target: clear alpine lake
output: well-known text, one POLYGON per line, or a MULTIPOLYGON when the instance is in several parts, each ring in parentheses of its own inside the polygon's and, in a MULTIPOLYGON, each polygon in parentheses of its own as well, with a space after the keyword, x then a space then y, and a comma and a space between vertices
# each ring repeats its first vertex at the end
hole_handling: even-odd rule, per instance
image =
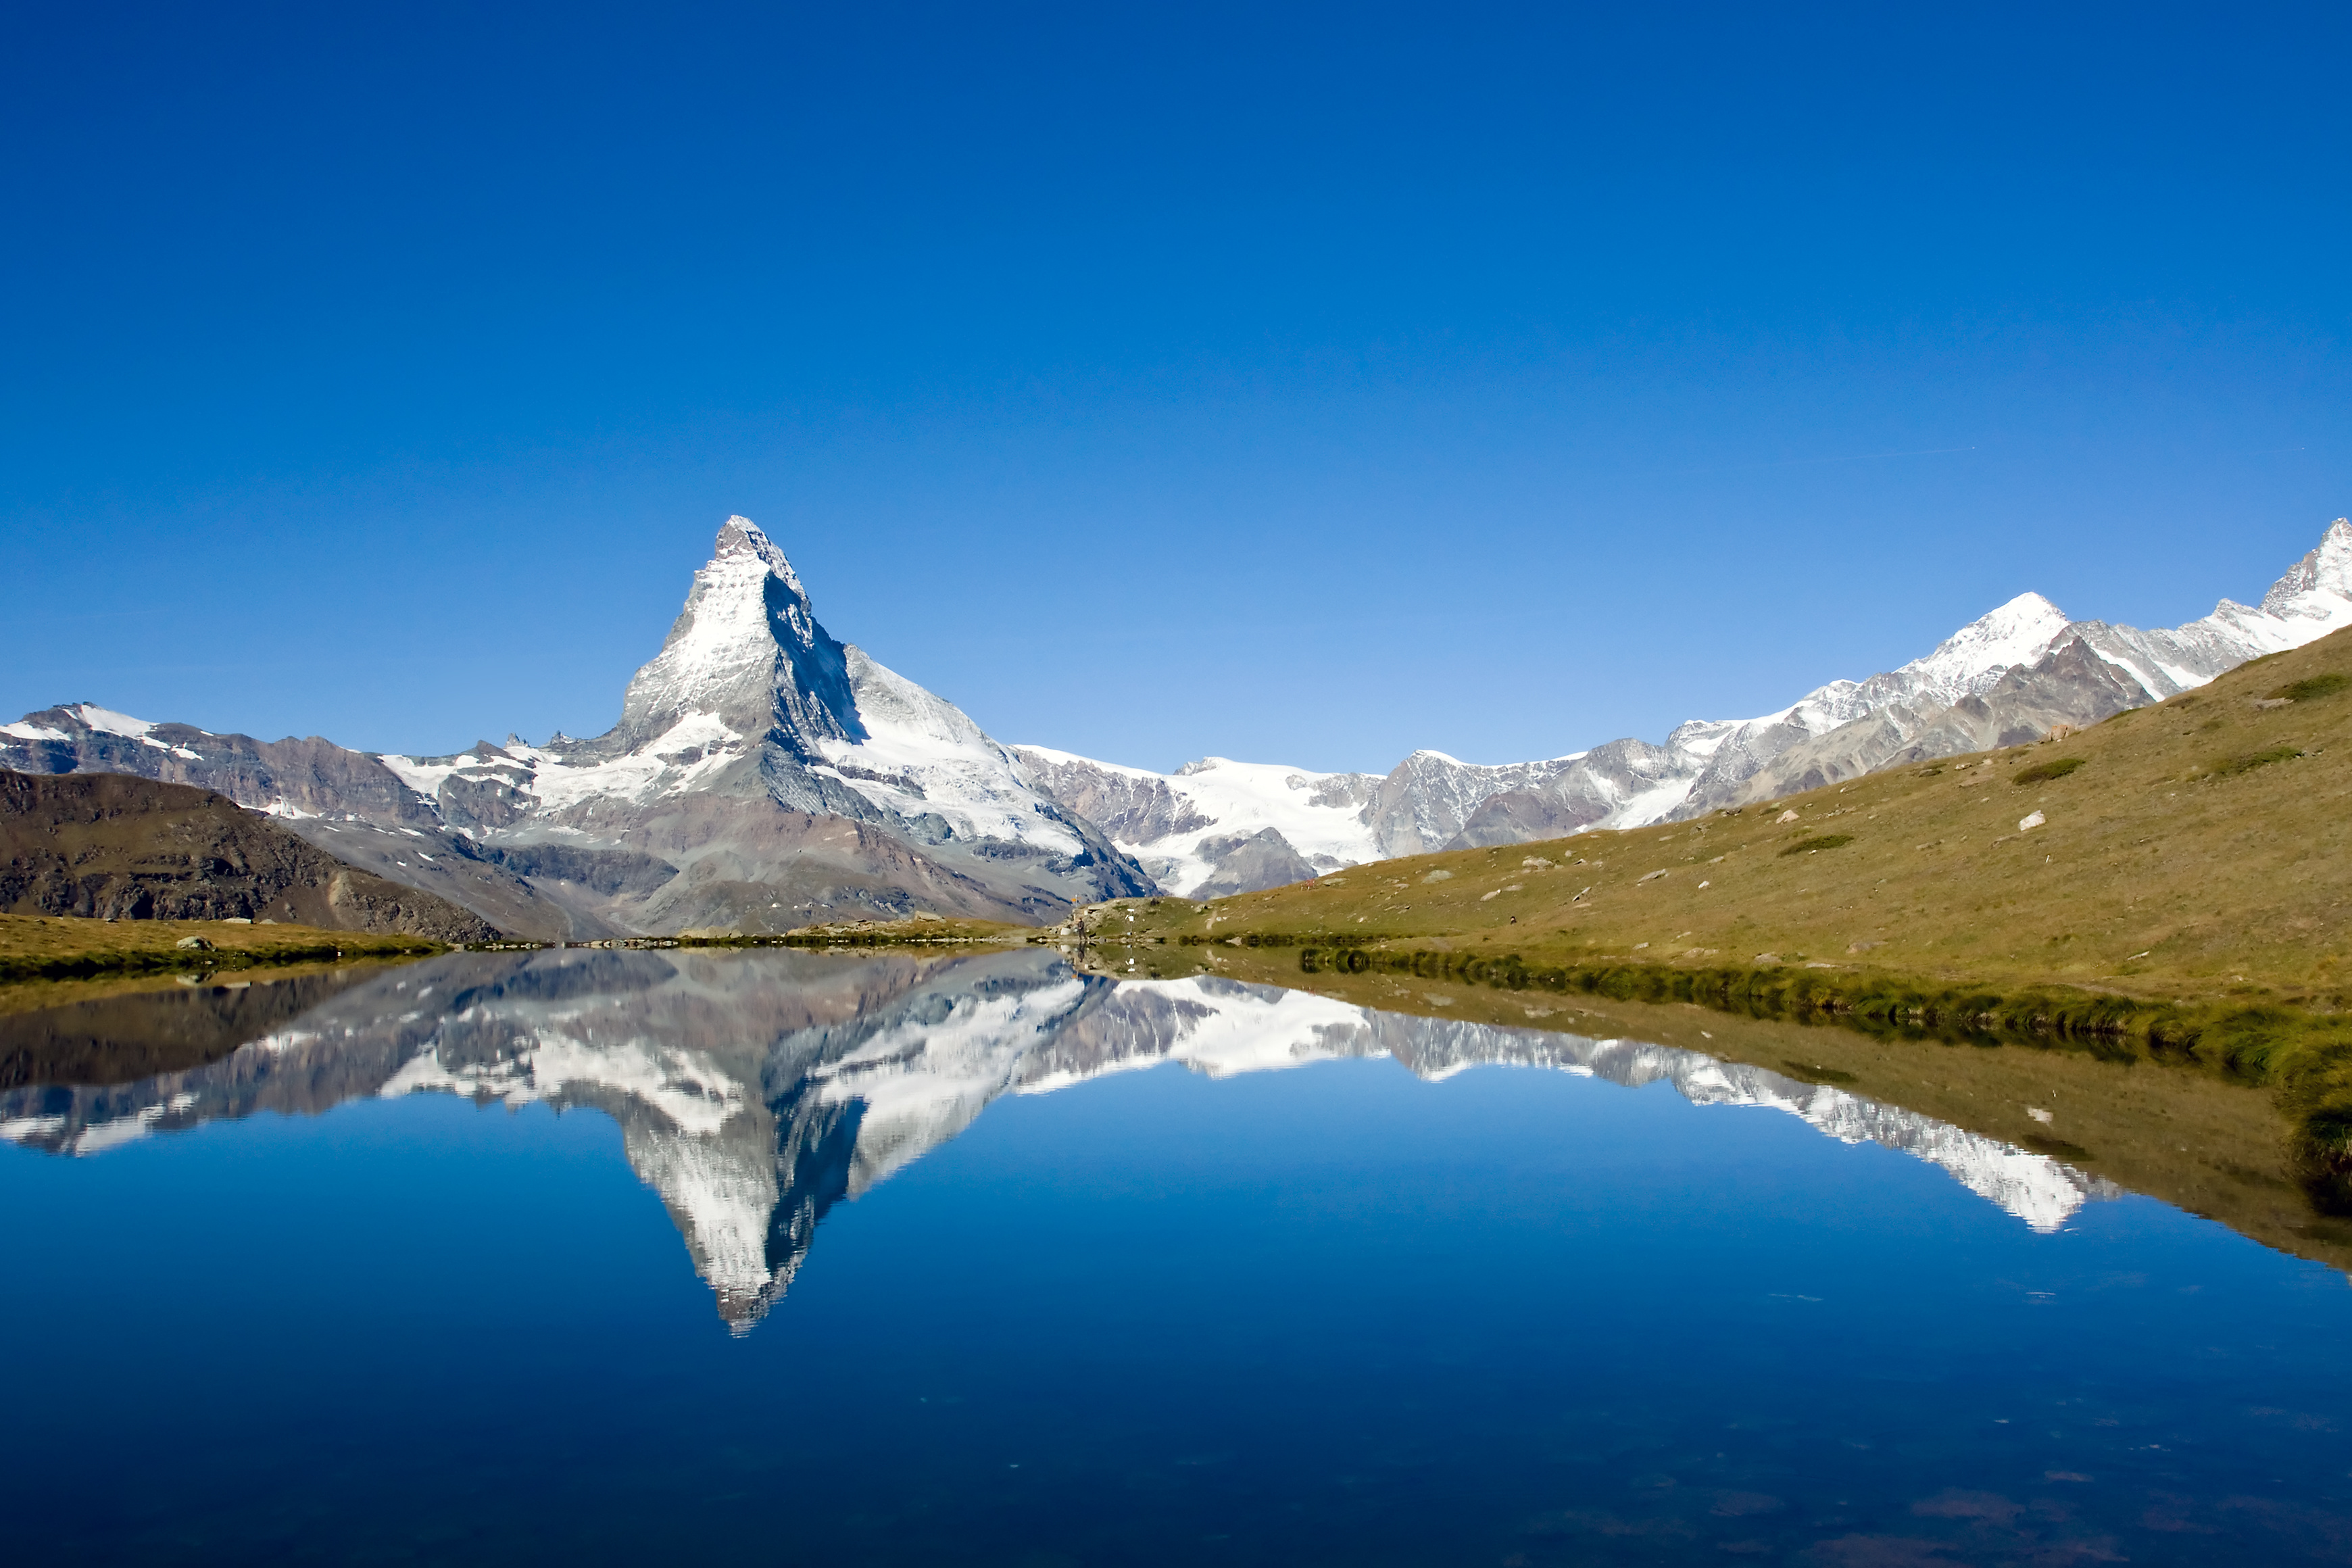
POLYGON ((0 1093, 0 1191, 13 1236, 0 1300, 16 1371, 5 1445, 19 1562, 647 1562, 982 1564, 2189 1563, 2352 1562, 2347 1278, 2050 1155, 1844 1088, 1660 1041, 1417 1016, 1212 974, 1120 981, 1034 947, 950 955, 547 950, 116 998, 0 1018, 19 1085, 0 1093), (186 1069, 122 1083, 102 1070, 108 1036, 194 1052, 186 1069))

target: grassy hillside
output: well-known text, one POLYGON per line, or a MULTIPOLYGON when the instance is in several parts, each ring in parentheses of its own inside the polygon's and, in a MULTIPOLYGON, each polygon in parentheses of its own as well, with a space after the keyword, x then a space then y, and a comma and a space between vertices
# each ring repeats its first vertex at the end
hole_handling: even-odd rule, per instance
POLYGON ((207 971, 362 958, 415 957, 444 950, 441 943, 404 933, 366 934, 289 924, 255 924, 216 921, 119 921, 0 914, 0 984, 170 972, 207 971), (190 938, 205 946, 184 949, 178 944, 190 938))
POLYGON ((1718 961, 1880 967, 1958 982, 2009 986, 2054 982, 2177 1000, 2256 994, 2340 1006, 2352 990, 2344 965, 2352 868, 2352 631, 2239 668, 2206 688, 2042 744, 1913 766, 1690 823, 1371 863, 1292 887, 1195 905, 1168 899, 1102 906, 1092 919, 1108 933, 1224 938, 1255 931, 1353 942, 1451 940, 1507 944, 1526 953, 1696 965, 1718 961))
POLYGON ((1837 1009, 1908 1022, 1983 1023, 2112 1036, 2278 1086, 2299 1127, 2306 1163, 2352 1178, 2352 980, 2344 973, 2352 881, 2352 634, 2245 665, 2203 689, 2041 744, 1916 765, 1689 823, 1372 863, 1289 888, 1200 904, 1165 899, 1097 907, 1087 923, 1111 939, 1304 948, 1323 955, 1320 966, 1490 976, 1505 984, 1700 1000, 1769 1015, 1837 1009))

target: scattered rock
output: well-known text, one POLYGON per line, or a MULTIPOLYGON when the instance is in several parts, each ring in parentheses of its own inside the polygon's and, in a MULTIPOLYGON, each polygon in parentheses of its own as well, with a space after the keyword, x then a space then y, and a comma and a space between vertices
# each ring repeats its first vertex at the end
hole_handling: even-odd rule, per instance
POLYGON ((1794 807, 1786 810, 1773 820, 1776 825, 1794 822, 1800 819, 1800 814, 1794 807))
POLYGON ((2053 1114, 2050 1110, 2028 1107, 2026 1111, 2030 1118, 2041 1124, 2049 1125, 2053 1121, 2053 1114))
POLYGON ((1758 964, 1771 963, 1779 963, 1784 961, 1780 954, 1773 952, 1761 952, 1755 955, 1751 962, 1758 964))
POLYGON ((1536 869, 1552 868, 1555 863, 1548 858, 1540 857, 1528 857, 1522 860, 1522 868, 1536 869))
POLYGON ((1851 953, 1864 953, 1885 944, 1881 940, 1864 940, 1850 943, 1847 951, 1851 953))
POLYGON ((1452 879, 1454 873, 1449 870, 1440 868, 1430 871, 1420 879, 1424 884, 1432 884, 1452 879))
POLYGON ((2044 825, 2046 818, 2043 812, 2037 810, 2019 821, 2018 829, 2021 833, 2044 825))
POLYGON ((1647 874, 1637 879, 1637 886, 1643 883, 1668 876, 1669 870, 1662 868, 1647 874))
POLYGON ((179 939, 175 944, 176 949, 194 951, 214 951, 214 944, 203 937, 192 935, 179 939))

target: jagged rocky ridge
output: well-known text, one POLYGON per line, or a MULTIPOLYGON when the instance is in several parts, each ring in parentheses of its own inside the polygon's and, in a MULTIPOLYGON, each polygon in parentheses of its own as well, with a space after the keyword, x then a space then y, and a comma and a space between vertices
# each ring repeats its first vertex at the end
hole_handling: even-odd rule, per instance
POLYGON ((1043 922, 1079 902, 1151 890, 1152 883, 1086 818, 1031 788, 1018 762, 958 709, 825 633, 786 556, 747 519, 729 519, 658 655, 628 683, 618 724, 600 737, 530 745, 514 737, 442 758, 362 754, 315 738, 271 742, 135 719, 86 702, 52 708, 0 728, 0 765, 31 773, 121 772, 213 789, 281 823, 335 857, 466 906, 511 933, 551 939, 718 929, 775 931, 818 919, 924 912, 1043 922))
POLYGON ((2168 631, 2072 620, 2041 595, 2024 594, 1956 633, 1922 658, 1862 681, 1833 680, 1777 712, 1742 721, 1689 721, 1658 744, 1629 738, 1554 759, 1499 765, 1468 764, 1433 750, 1413 752, 1387 775, 1332 773, 1210 758, 1165 775, 1031 746, 1014 749, 1041 789, 1096 821, 1169 890, 1200 898, 1270 887, 1363 861, 1448 848, 1508 844, 1685 818, 1790 794, 1891 766, 2040 739, 2060 726, 2081 726, 2201 684, 2250 658, 2303 645, 2352 622, 2352 521, 2342 520, 2252 607, 2223 599, 2210 616, 2168 631))
POLYGON ((728 1323, 747 1331, 793 1282, 824 1215, 957 1135, 1003 1094, 1050 1092, 1104 1074, 1173 1061, 1213 1077, 1385 1055, 1430 1080, 1485 1063, 1550 1068, 1633 1087, 1664 1080, 1693 1103, 1781 1110, 1843 1142, 1875 1142, 1924 1159, 2041 1233, 2056 1229, 2087 1200, 2116 1195, 2114 1187, 2047 1157, 1836 1089, 1664 1046, 1377 1012, 1312 994, 1207 977, 1119 983, 1077 973, 1051 951, 1032 949, 945 960, 887 954, 861 962, 793 954, 590 952, 450 955, 341 993, 212 1065, 117 1087, 24 1088, 0 1093, 0 1138, 56 1153, 88 1155, 152 1134, 265 1110, 315 1113, 355 1098, 446 1091, 489 1103, 596 1107, 619 1122, 629 1164, 663 1200, 728 1323))

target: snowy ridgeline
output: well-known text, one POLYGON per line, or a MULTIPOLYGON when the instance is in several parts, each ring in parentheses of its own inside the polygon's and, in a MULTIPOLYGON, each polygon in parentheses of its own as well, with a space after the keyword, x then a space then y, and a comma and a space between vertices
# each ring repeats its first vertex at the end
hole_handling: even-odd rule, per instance
POLYGON ((2339 520, 2256 608, 2224 601, 2206 618, 2164 632, 2071 620, 2039 595, 2021 595, 1896 671, 1822 686, 1780 711, 1745 721, 1691 721, 1657 744, 1630 738, 1539 762, 1482 766, 1422 750, 1382 776, 1205 759, 1169 775, 994 740, 952 704, 827 635, 784 553, 747 519, 729 519, 659 653, 628 684, 620 721, 602 737, 489 743, 442 757, 358 753, 320 740, 266 742, 72 703, 0 726, 0 765, 33 772, 118 771, 205 786, 278 817, 332 855, 457 901, 517 935, 572 937, 710 928, 760 931, 857 914, 940 913, 1045 921, 1076 903, 1159 889, 1197 898, 1279 886, 1375 858, 1654 823, 1793 792, 1910 761, 2013 743, 2197 686, 2249 658, 2301 645, 2352 622, 2352 525, 2339 520))
POLYGON ((2085 1201, 2115 1195, 2107 1184, 2032 1152, 1841 1090, 1664 1046, 1376 1012, 1312 994, 1206 978, 1117 983, 1078 976, 1052 953, 1033 949, 938 964, 886 957, 854 965, 792 955, 677 964, 656 953, 460 954, 346 992, 215 1065, 131 1086, 0 1093, 0 1138, 59 1153, 86 1155, 204 1121, 374 1096, 446 1091, 485 1101, 595 1107, 615 1117, 632 1168, 662 1196, 726 1318, 746 1328, 790 1285, 824 1210, 870 1187, 958 1134, 1002 1095, 1050 1092, 1104 1075, 1175 1062, 1214 1078, 1385 1055, 1432 1081, 1485 1064, 1554 1069, 1633 1088, 1664 1080, 1694 1104, 1776 1110, 1845 1143, 1874 1143, 1922 1159, 2038 1232, 2056 1231, 2085 1201))

